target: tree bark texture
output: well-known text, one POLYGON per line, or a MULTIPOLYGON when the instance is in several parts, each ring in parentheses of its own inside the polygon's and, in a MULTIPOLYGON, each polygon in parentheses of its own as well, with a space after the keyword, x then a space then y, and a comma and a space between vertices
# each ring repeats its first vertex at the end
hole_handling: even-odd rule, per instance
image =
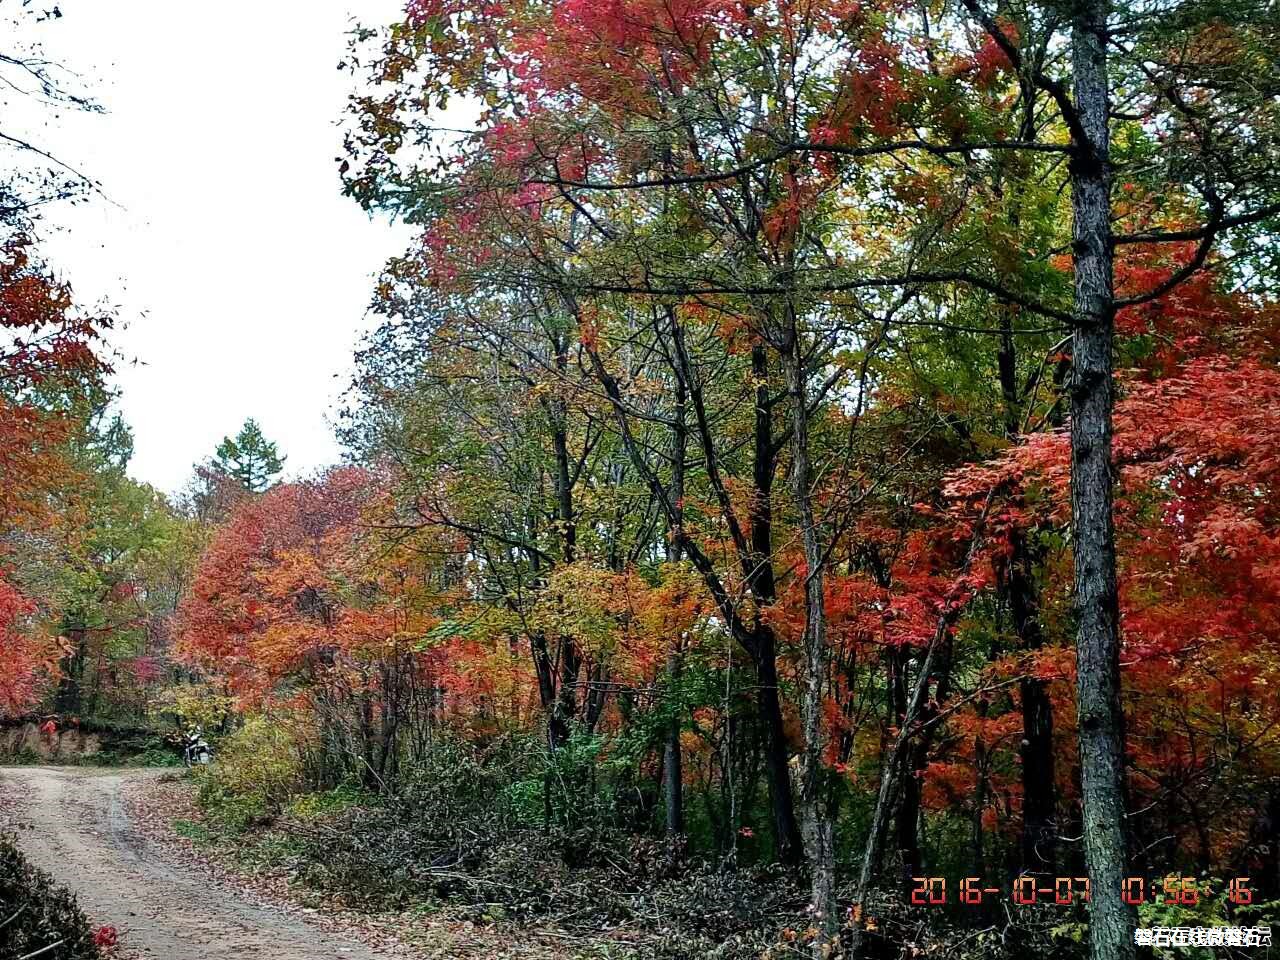
POLYGON ((1087 871, 1091 882, 1090 943, 1092 960, 1126 960, 1133 957, 1134 910, 1120 899, 1128 858, 1127 848, 1124 727, 1121 693, 1117 581, 1113 512, 1112 442, 1114 309, 1109 156, 1109 95, 1107 65, 1107 0, 1080 0, 1072 24, 1074 102, 1087 142, 1076 143, 1072 166, 1073 235, 1075 291, 1073 365, 1071 391, 1072 513, 1077 641, 1077 704, 1082 786, 1083 838, 1087 871))

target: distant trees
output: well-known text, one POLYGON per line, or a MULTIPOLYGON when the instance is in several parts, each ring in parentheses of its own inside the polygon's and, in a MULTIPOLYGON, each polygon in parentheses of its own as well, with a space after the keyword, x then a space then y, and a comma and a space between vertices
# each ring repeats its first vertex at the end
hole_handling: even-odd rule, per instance
POLYGON ((108 367, 101 357, 103 334, 112 321, 77 308, 70 288, 42 261, 30 236, 31 222, 19 206, 5 207, 0 183, 0 599, 0 711, 17 714, 32 707, 44 691, 63 652, 58 633, 41 615, 51 606, 39 583, 28 583, 18 560, 37 542, 48 542, 50 531, 59 519, 57 494, 76 485, 83 478, 75 461, 75 435, 84 411, 79 399, 99 392, 108 367))
MULTIPOLYGON (((0 15, 7 32, 0 55, 0 112, 5 112, 0 148, 17 159, 0 179, 0 712, 17 715, 34 707, 57 681, 79 706, 79 680, 90 649, 100 649, 78 625, 80 612, 92 607, 97 612, 122 600, 114 574, 102 579, 103 563, 117 570, 116 544, 103 541, 126 535, 107 515, 91 517, 95 490, 106 477, 103 449, 111 445, 127 460, 128 436, 101 416, 112 395, 104 385, 111 355, 103 340, 114 320, 78 305, 68 282, 42 257, 36 240, 38 216, 44 204, 74 196, 89 188, 87 179, 12 128, 11 103, 93 110, 96 104, 65 84, 74 75, 42 56, 32 39, 32 28, 62 15, 10 3, 0 15)), ((126 486, 121 469, 106 471, 126 486)), ((143 501, 154 497, 154 491, 139 492, 143 501)))
MULTIPOLYGON (((401 764, 419 757, 442 707, 437 688, 447 678, 458 681, 465 656, 449 664, 444 656, 451 631, 441 631, 439 645, 428 642, 449 608, 450 585, 414 550, 398 550, 377 533, 378 524, 387 520, 382 478, 367 469, 335 468, 313 479, 278 485, 261 496, 240 501, 226 522, 216 528, 196 567, 191 591, 184 598, 175 621, 177 652, 188 664, 214 679, 243 705, 288 712, 305 711, 310 734, 299 744, 312 782, 333 786, 353 777, 372 790, 396 783, 401 764)), ((448 547, 447 543, 418 541, 416 547, 448 547)))

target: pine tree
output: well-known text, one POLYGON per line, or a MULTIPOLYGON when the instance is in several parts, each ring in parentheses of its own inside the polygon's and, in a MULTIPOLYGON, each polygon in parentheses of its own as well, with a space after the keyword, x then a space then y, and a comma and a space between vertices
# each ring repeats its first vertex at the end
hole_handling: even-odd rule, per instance
POLYGON ((217 448, 213 462, 217 470, 234 479, 247 490, 254 493, 260 493, 272 486, 274 480, 282 471, 285 458, 280 456, 275 443, 266 439, 256 421, 251 418, 246 420, 239 433, 233 438, 225 437, 217 448))

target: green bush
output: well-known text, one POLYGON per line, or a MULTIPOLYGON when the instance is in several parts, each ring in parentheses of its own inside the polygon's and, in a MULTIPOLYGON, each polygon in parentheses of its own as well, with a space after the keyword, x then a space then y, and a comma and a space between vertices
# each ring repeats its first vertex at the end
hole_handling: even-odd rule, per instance
POLYGON ((26 766, 47 764, 48 760, 29 747, 25 747, 17 752, 4 755, 0 761, 7 765, 26 766))
POLYGON ((377 797, 353 785, 342 785, 331 790, 304 795, 291 803, 288 808, 289 815, 302 821, 319 819, 337 814, 353 807, 374 805, 378 802, 377 797))
POLYGON ((183 765, 183 758, 174 750, 166 746, 152 746, 128 759, 128 764, 134 766, 157 767, 178 767, 183 765))
POLYGON ((10 837, 0 837, 0 909, 4 914, 0 920, 0 957, 23 957, 60 942, 58 949, 42 955, 61 960, 98 960, 101 955, 95 944, 89 922, 70 891, 54 882, 49 875, 29 864, 10 837))
POLYGON ((275 817, 302 789, 301 771, 296 746, 287 727, 268 718, 254 717, 238 730, 221 742, 214 764, 200 771, 200 803, 211 816, 236 829, 241 829, 275 817))

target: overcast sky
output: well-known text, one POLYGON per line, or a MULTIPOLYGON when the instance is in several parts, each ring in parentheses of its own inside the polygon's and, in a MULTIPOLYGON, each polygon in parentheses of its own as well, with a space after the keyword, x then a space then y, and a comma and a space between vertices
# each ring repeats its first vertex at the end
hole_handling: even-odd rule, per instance
POLYGON ((71 281, 80 300, 116 303, 125 328, 113 337, 115 346, 139 363, 118 370, 122 411, 136 434, 133 475, 169 492, 182 487, 192 467, 251 415, 280 446, 292 475, 334 461, 340 455, 327 419, 349 373, 353 347, 364 328, 372 277, 387 257, 402 250, 411 235, 382 221, 371 221, 341 193, 334 160, 341 148, 338 120, 353 80, 338 69, 353 15, 367 24, 393 20, 402 0, 232 0, 200 4, 160 0, 58 0, 64 17, 38 28, 46 54, 71 66, 107 111, 104 115, 66 114, 51 127, 6 119, 6 130, 24 132, 100 182, 108 198, 52 210, 42 234, 46 255, 71 281))

